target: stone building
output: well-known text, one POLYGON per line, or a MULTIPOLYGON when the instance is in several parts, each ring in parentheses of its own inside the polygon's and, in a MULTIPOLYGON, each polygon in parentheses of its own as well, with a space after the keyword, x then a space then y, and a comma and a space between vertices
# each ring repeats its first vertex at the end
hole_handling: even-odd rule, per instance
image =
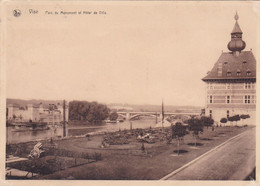
POLYGON ((238 16, 236 13, 235 18, 235 24, 233 29, 231 33, 231 40, 227 46, 230 52, 223 52, 213 67, 211 71, 202 79, 206 84, 206 100, 205 115, 212 117, 216 123, 219 123, 221 118, 228 118, 234 115, 249 114, 250 118, 246 120, 246 124, 255 124, 256 114, 256 61, 252 51, 242 51, 245 49, 246 45, 245 41, 242 40, 242 35, 243 33, 238 23, 238 16))
MULTIPOLYGON (((45 105, 44 106, 41 102, 40 104, 34 104, 36 105, 31 104, 27 104, 26 108, 20 107, 20 105, 14 104, 9 104, 7 108, 7 120, 9 120, 19 122, 29 122, 30 120, 33 122, 47 122, 48 124, 52 124, 52 123, 56 124, 60 124, 63 120, 63 105, 58 103, 57 105, 52 104, 53 108, 54 109, 50 109, 50 105, 45 105)), ((65 120, 68 121, 68 107, 66 104, 65 113, 65 120)))

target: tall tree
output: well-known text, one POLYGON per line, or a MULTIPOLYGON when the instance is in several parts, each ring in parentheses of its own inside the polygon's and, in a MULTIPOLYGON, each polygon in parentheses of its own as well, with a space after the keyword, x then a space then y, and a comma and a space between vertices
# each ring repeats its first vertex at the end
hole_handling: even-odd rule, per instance
POLYGON ((176 124, 171 126, 172 130, 172 139, 177 139, 178 145, 178 156, 180 152, 180 141, 186 134, 186 127, 181 124, 183 123, 177 122, 176 123, 176 124))
POLYGON ((189 131, 191 131, 195 139, 195 146, 197 146, 197 138, 199 138, 199 133, 202 132, 203 132, 203 125, 200 119, 194 117, 188 120, 189 131))
POLYGON ((113 121, 117 120, 118 116, 118 115, 116 111, 114 111, 110 113, 109 118, 112 122, 113 121))
POLYGON ((78 101, 73 101, 69 103, 69 119, 71 120, 75 120, 92 122, 96 122, 101 121, 107 118, 109 115, 110 110, 109 109, 106 105, 100 104, 99 104, 96 102, 78 101))
POLYGON ((214 120, 212 118, 204 116, 202 116, 200 120, 201 120, 202 125, 207 127, 207 128, 213 125, 214 124, 214 120))

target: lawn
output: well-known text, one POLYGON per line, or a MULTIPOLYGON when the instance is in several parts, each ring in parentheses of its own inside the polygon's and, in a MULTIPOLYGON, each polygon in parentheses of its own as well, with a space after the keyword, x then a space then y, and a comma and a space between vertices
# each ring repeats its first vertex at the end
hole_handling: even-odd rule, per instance
MULTIPOLYGON (((57 149, 68 149, 71 151, 81 153, 102 153, 102 160, 97 162, 71 168, 45 175, 41 175, 36 179, 79 179, 102 180, 156 180, 161 178, 173 171, 220 144, 232 137, 246 130, 251 127, 216 127, 214 131, 205 128, 197 141, 198 145, 194 147, 194 137, 190 134, 186 135, 181 142, 180 147, 182 153, 178 156, 175 152, 177 149, 177 141, 173 139, 171 143, 167 143, 167 129, 162 130, 156 129, 154 132, 156 137, 154 143, 144 143, 145 150, 142 150, 142 146, 143 142, 136 141, 136 135, 132 135, 129 131, 121 131, 120 134, 126 138, 127 138, 127 143, 118 145, 112 145, 101 148, 102 141, 106 137, 103 135, 99 135, 91 136, 90 139, 84 137, 78 138, 55 141, 57 149)), ((120 132, 114 134, 119 135, 120 132)))

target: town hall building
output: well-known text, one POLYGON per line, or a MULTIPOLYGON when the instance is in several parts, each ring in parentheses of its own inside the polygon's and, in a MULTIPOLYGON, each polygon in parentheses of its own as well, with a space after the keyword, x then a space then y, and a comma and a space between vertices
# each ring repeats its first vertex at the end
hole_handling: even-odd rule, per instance
POLYGON ((233 29, 231 33, 231 40, 227 46, 230 52, 222 52, 222 53, 212 69, 208 73, 202 80, 206 83, 206 100, 205 115, 213 118, 216 123, 220 123, 221 118, 228 118, 232 116, 237 115, 247 114, 251 117, 246 120, 246 124, 255 124, 256 116, 256 60, 251 50, 249 51, 242 51, 245 49, 246 45, 245 41, 242 40, 242 35, 243 33, 238 23, 238 16, 236 13, 235 18, 235 24, 233 29))

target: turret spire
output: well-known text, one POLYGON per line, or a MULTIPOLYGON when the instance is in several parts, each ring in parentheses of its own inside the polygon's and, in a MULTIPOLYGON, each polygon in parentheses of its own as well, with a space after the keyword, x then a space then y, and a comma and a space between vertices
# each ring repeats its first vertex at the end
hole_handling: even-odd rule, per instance
POLYGON ((236 21, 233 29, 231 33, 231 40, 228 44, 228 49, 231 51, 237 53, 235 52, 240 52, 245 48, 246 44, 242 39, 242 35, 243 33, 237 21, 239 18, 238 13, 237 15, 237 11, 234 17, 234 18, 236 21))
POLYGON ((237 13, 237 12, 236 10, 236 15, 234 17, 236 21, 240 18, 239 17, 237 13))

